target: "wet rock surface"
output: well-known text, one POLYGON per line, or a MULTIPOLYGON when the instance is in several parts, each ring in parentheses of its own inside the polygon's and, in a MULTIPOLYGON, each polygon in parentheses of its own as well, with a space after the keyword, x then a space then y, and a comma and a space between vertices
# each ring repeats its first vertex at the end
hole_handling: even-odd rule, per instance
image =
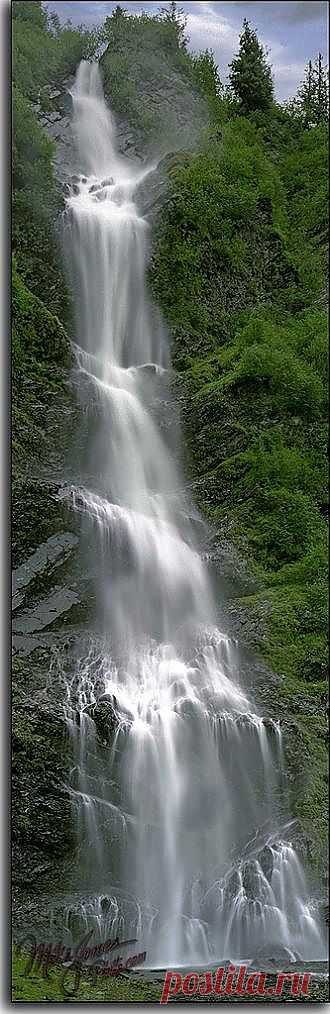
POLYGON ((76 592, 70 588, 55 588, 49 595, 40 602, 37 608, 23 610, 20 614, 13 622, 13 628, 14 632, 23 633, 31 633, 42 630, 49 627, 58 617, 70 610, 73 605, 79 602, 79 598, 76 592))
POLYGON ((78 537, 70 533, 65 533, 50 537, 45 544, 39 546, 35 553, 23 564, 14 571, 12 580, 13 596, 13 610, 16 610, 24 601, 24 597, 32 581, 46 571, 50 572, 59 561, 62 562, 69 556, 73 548, 78 542, 78 537))
POLYGON ((57 701, 52 700, 52 693, 48 691, 54 652, 44 649, 41 655, 36 652, 27 660, 15 656, 13 664, 13 715, 12 738, 13 758, 12 777, 13 888, 14 916, 25 898, 56 889, 58 874, 66 853, 73 847, 74 840, 69 799, 65 790, 65 778, 69 759, 67 745, 66 731, 57 701))
POLYGON ((118 719, 116 711, 116 701, 110 696, 106 695, 102 695, 99 699, 96 705, 88 710, 95 724, 98 736, 103 745, 107 746, 111 744, 113 736, 118 724, 118 719))
MULTIPOLYGON (((51 406, 46 424, 50 434, 54 433, 52 457, 46 461, 41 447, 40 471, 20 479, 15 496, 22 525, 17 542, 17 565, 14 575, 14 638, 15 664, 13 678, 15 690, 14 743, 16 758, 13 785, 16 809, 13 815, 15 831, 14 852, 18 898, 57 891, 59 869, 63 878, 68 877, 74 844, 70 801, 64 787, 70 759, 63 716, 60 712, 63 690, 56 682, 49 690, 49 676, 55 650, 62 651, 66 637, 79 637, 80 624, 84 634, 93 605, 92 575, 79 567, 79 522, 58 503, 57 494, 67 468, 57 446, 68 441, 74 411, 64 401, 51 406), (62 414, 60 436, 57 428, 62 414)), ((282 677, 272 674, 253 654, 255 620, 239 599, 258 590, 258 578, 251 574, 248 562, 219 531, 210 540, 205 550, 211 574, 221 584, 224 622, 230 635, 242 641, 251 652, 242 658, 242 678, 249 685, 256 686, 260 706, 282 721, 285 737, 291 744, 294 757, 287 778, 296 779, 297 753, 293 745, 300 733, 294 719, 286 714, 285 704, 278 701, 276 690, 282 677)), ((170 176, 181 159, 190 158, 186 151, 178 155, 178 148, 187 147, 187 127, 194 110, 186 108, 182 94, 175 125, 166 140, 166 152, 157 152, 154 172, 138 188, 137 199, 141 212, 152 222, 157 220, 168 197, 170 176)), ((79 169, 71 132, 71 101, 68 91, 72 80, 48 96, 54 108, 47 113, 38 108, 39 120, 56 143, 55 170, 60 184, 71 187, 77 183, 79 169)), ((146 150, 142 134, 119 118, 117 128, 120 151, 139 162, 152 155, 146 150)), ((92 712, 98 735, 104 745, 110 745, 116 722, 114 702, 103 697, 92 712)), ((171 74, 166 85, 153 91, 152 102, 155 112, 165 102, 170 107, 178 91, 177 77, 171 74)), ((264 847, 258 859, 268 880, 271 875, 270 850, 264 847)), ((314 845, 302 829, 300 852, 308 854, 314 845)), ((288 961, 288 954, 256 956, 255 961, 288 961)), ((246 888, 253 895, 253 883, 246 869, 246 888)), ((306 701, 297 701, 297 710, 306 713, 306 701)), ((150 100, 151 87, 144 90, 144 104, 150 100)), ((109 180, 102 180, 101 188, 110 185, 109 180)))
POLYGON ((273 855, 270 848, 266 845, 263 850, 259 853, 258 860, 261 867, 265 876, 270 883, 273 871, 273 855))
MULTIPOLYGON (((237 994, 233 992, 229 995, 202 995, 198 992, 190 996, 179 990, 176 995, 168 996, 168 1003, 208 1003, 252 1003, 260 1002, 264 1004, 289 1002, 324 1003, 329 1000, 328 966, 326 962, 309 962, 308 966, 304 963, 298 962, 288 962, 283 954, 278 961, 264 962, 259 963, 258 958, 246 962, 247 970, 246 976, 255 973, 266 972, 266 988, 275 992, 279 973, 291 976, 298 974, 301 976, 309 972, 311 976, 307 995, 301 995, 297 997, 291 995, 291 979, 284 980, 281 995, 269 995, 266 1000, 265 995, 252 994, 237 994)), ((164 985, 166 971, 146 971, 138 970, 130 973, 132 980, 138 982, 142 980, 158 983, 161 991, 164 985)), ((196 968, 177 968, 173 965, 173 971, 180 974, 183 982, 185 977, 197 972, 201 977, 202 982, 205 982, 205 970, 196 968)), ((225 969, 223 982, 229 969, 229 964, 235 964, 237 971, 243 963, 222 961, 220 967, 225 969)), ((214 980, 219 964, 206 969, 211 972, 214 980)))

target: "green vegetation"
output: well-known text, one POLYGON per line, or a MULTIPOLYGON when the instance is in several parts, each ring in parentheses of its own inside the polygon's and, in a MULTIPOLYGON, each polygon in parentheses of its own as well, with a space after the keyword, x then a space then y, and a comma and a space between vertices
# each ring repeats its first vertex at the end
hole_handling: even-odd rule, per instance
POLYGON ((74 29, 70 21, 62 26, 56 14, 49 15, 40 0, 18 0, 12 4, 13 30, 13 80, 16 87, 31 101, 37 102, 40 96, 40 88, 61 85, 64 79, 75 71, 77 64, 80 60, 92 57, 98 44, 99 38, 96 28, 88 32, 82 25, 74 29))
POLYGON ((69 301, 62 270, 55 223, 63 204, 63 198, 54 177, 53 164, 55 146, 39 123, 36 113, 36 103, 47 112, 50 90, 62 84, 65 77, 74 72, 76 65, 82 58, 91 56, 98 44, 97 33, 80 27, 74 29, 69 22, 62 27, 56 15, 48 16, 43 4, 34 0, 22 3, 18 1, 12 5, 13 47, 12 57, 13 77, 12 209, 13 215, 12 244, 18 271, 28 288, 43 300, 51 311, 56 313, 66 322, 69 317, 69 301))
POLYGON ((13 264, 12 287, 12 371, 13 375, 12 394, 12 444, 15 457, 15 478, 18 479, 20 472, 29 470, 33 459, 40 453, 40 441, 44 446, 45 454, 46 450, 44 427, 46 409, 52 399, 56 402, 60 394, 63 401, 67 396, 65 378, 65 369, 70 363, 68 339, 61 323, 33 293, 29 291, 16 271, 16 262, 14 257, 13 264))
POLYGON ((327 237, 327 131, 320 121, 314 127, 293 109, 282 109, 274 103, 265 61, 254 33, 245 25, 238 58, 233 61, 231 79, 236 101, 229 100, 206 74, 199 84, 209 99, 212 143, 170 174, 170 192, 149 274, 153 290, 163 308, 173 335, 173 362, 178 373, 190 473, 201 507, 222 537, 231 541, 249 562, 250 572, 256 577, 260 591, 237 602, 237 607, 251 620, 243 625, 249 646, 260 652, 282 681, 276 700, 290 716, 298 716, 298 729, 291 761, 296 773, 301 761, 304 777, 299 789, 297 777, 291 805, 317 844, 311 859, 318 866, 321 842, 326 837, 325 752, 326 731, 325 720, 327 649, 327 352, 326 277, 327 237), (254 86, 253 66, 256 59, 266 92, 254 86))
MULTIPOLYGON (((66 76, 74 71, 78 60, 93 53, 98 43, 97 33, 73 28, 69 23, 62 27, 55 15, 48 16, 42 4, 33 0, 12 5, 13 30, 13 136, 12 209, 13 213, 12 354, 13 380, 12 399, 15 481, 19 481, 21 474, 30 470, 33 458, 39 454, 42 444, 47 455, 45 428, 45 409, 60 396, 63 404, 65 386, 64 371, 69 362, 69 348, 65 330, 70 327, 71 319, 70 301, 65 282, 59 250, 56 223, 63 208, 63 197, 53 173, 54 144, 39 124, 35 106, 47 110, 48 94, 54 86, 60 86, 66 76)), ((16 500, 14 496, 14 538, 15 534, 16 500)))
POLYGON ((171 31, 175 35, 177 44, 179 48, 186 48, 188 40, 185 34, 187 19, 182 8, 178 8, 176 0, 170 0, 167 6, 161 8, 157 19, 165 23, 165 25, 170 26, 171 31))
POLYGON ((201 92, 212 105, 214 111, 218 110, 218 100, 222 95, 223 90, 218 70, 212 50, 207 49, 192 57, 194 81, 201 92))
MULTIPOLYGON (((44 977, 40 969, 33 969, 27 976, 26 971, 27 957, 14 948, 13 957, 13 988, 12 997, 13 1001, 21 1001, 34 1003, 43 1001, 68 1003, 95 1002, 121 1003, 125 1002, 158 1003, 161 993, 162 986, 130 978, 129 974, 106 978, 94 986, 91 982, 82 978, 79 986, 77 995, 71 998, 63 995, 61 987, 61 970, 54 968, 49 970, 48 979, 44 977)), ((72 975, 70 982, 68 975, 65 985, 67 990, 74 988, 74 980, 72 975)))
POLYGON ((305 76, 296 96, 289 105, 290 113, 299 118, 305 128, 313 127, 321 124, 326 124, 328 120, 329 110, 328 76, 324 67, 322 55, 319 53, 318 58, 313 62, 310 60, 305 72, 305 76))
POLYGON ((242 33, 240 37, 240 45, 239 52, 230 65, 230 83, 234 93, 240 104, 240 111, 244 114, 248 114, 256 109, 267 110, 271 108, 274 96, 271 70, 267 62, 265 53, 258 40, 257 35, 246 19, 244 19, 242 33))
POLYGON ((41 298, 58 314, 65 318, 68 311, 68 299, 60 266, 54 223, 61 208, 61 197, 53 179, 52 160, 54 152, 54 145, 39 125, 29 101, 14 85, 13 98, 14 131, 13 138, 13 250, 16 257, 18 271, 32 292, 41 298))
MULTIPOLYGON (((321 853, 326 834, 326 732, 325 715, 327 647, 327 276, 327 85, 322 63, 310 64, 297 98, 284 109, 275 102, 269 66, 253 29, 246 23, 231 71, 231 88, 223 88, 212 52, 191 55, 186 46, 185 23, 175 4, 155 17, 144 14, 139 20, 118 6, 97 33, 64 26, 38 2, 13 3, 13 287, 12 291, 13 357, 14 538, 18 563, 37 545, 36 530, 46 538, 55 530, 48 502, 22 481, 42 447, 47 457, 46 410, 52 404, 59 416, 67 404, 66 372, 69 361, 70 303, 62 273, 55 224, 64 202, 53 175, 54 145, 38 122, 36 107, 46 111, 50 88, 58 88, 80 59, 94 53, 102 40, 109 45, 101 60, 105 91, 116 115, 141 132, 143 143, 167 135, 160 117, 162 94, 170 86, 184 113, 187 87, 209 106, 197 150, 187 158, 174 155, 150 268, 150 284, 168 322, 187 447, 187 470, 195 483, 195 496, 220 538, 236 546, 255 580, 256 592, 235 598, 234 608, 249 644, 280 677, 279 685, 269 689, 269 702, 284 725, 292 810, 300 819, 314 867, 323 872, 321 853), (149 100, 157 92, 158 106, 149 100)), ((82 983, 79 1000, 153 1000, 158 988, 119 978, 97 989, 82 983)), ((23 957, 15 954, 15 1000, 61 1000, 55 975, 47 982, 38 972, 25 977, 23 957)), ((35 731, 32 717, 25 718, 23 697, 16 726, 17 777, 28 797, 22 773, 35 731)), ((22 808, 17 820, 20 838, 33 835, 35 814, 22 808)), ((47 750, 40 741, 41 767, 47 750)), ((39 775, 27 760, 33 779, 39 775)))
MULTIPOLYGON (((114 111, 130 125, 138 130, 145 144, 152 141, 155 145, 160 140, 164 130, 170 131, 172 110, 168 109, 168 123, 161 121, 155 103, 163 87, 168 85, 168 76, 176 71, 184 75, 191 83, 193 76, 193 63, 186 49, 185 28, 185 19, 173 3, 171 9, 163 8, 156 17, 145 12, 138 18, 133 14, 128 16, 124 9, 115 9, 112 15, 106 18, 101 33, 103 42, 108 46, 100 61, 103 74, 104 90, 114 111), (144 89, 150 83, 149 94, 145 98, 144 89)), ((178 75, 176 84, 178 91, 182 83, 178 75)), ((164 118, 165 108, 162 112, 164 118)))
POLYGON ((67 322, 69 315, 69 302, 60 261, 55 223, 63 204, 62 195, 54 178, 52 162, 56 147, 38 123, 35 106, 47 111, 51 89, 61 86, 66 77, 74 72, 78 62, 83 58, 90 58, 97 48, 100 40, 97 31, 87 31, 80 27, 74 29, 69 22, 62 27, 56 15, 48 16, 42 4, 34 0, 23 3, 19 0, 12 5, 13 31, 13 231, 12 243, 18 270, 30 290, 45 302, 49 309, 67 322))

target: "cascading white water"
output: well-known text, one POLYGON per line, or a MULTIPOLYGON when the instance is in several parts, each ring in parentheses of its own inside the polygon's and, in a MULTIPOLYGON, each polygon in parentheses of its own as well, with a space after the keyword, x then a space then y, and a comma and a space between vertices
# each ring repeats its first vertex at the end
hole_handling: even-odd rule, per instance
POLYGON ((73 90, 74 124, 82 174, 68 195, 65 239, 72 262, 78 324, 77 367, 90 423, 85 472, 81 485, 69 491, 75 508, 84 515, 86 536, 97 559, 97 595, 103 630, 68 681, 66 711, 75 749, 75 767, 68 787, 78 819, 84 887, 83 914, 106 939, 110 932, 138 937, 150 966, 159 967, 252 956, 259 948, 283 946, 305 958, 321 957, 322 943, 316 918, 308 908, 305 879, 293 848, 274 830, 272 806, 282 762, 280 727, 257 716, 237 678, 233 645, 217 628, 207 570, 196 548, 188 505, 180 493, 179 475, 157 415, 164 400, 168 349, 144 286, 149 230, 133 198, 137 185, 150 169, 138 167, 116 154, 114 124, 104 102, 98 66, 82 62, 73 90))

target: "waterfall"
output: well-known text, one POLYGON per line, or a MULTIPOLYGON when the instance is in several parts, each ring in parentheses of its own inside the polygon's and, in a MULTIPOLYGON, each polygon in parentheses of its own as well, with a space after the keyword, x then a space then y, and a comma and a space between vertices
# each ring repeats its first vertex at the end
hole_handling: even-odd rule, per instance
POLYGON ((219 628, 207 569, 198 550, 191 508, 185 494, 166 424, 173 407, 167 387, 169 359, 165 330, 147 295, 145 278, 150 230, 135 201, 137 186, 149 172, 117 154, 115 123, 104 101, 98 65, 82 62, 72 92, 74 129, 81 169, 66 199, 65 247, 70 262, 77 313, 76 376, 88 422, 88 445, 82 449, 81 481, 65 493, 82 517, 82 539, 94 560, 98 628, 66 682, 66 717, 72 738, 74 763, 67 788, 71 796, 79 841, 80 913, 84 925, 93 925, 101 941, 117 934, 137 938, 151 968, 252 957, 263 947, 284 947, 303 958, 319 958, 324 949, 317 920, 309 904, 306 880, 290 839, 290 827, 278 829, 274 812, 283 768, 280 725, 259 715, 240 679, 236 648, 219 628))

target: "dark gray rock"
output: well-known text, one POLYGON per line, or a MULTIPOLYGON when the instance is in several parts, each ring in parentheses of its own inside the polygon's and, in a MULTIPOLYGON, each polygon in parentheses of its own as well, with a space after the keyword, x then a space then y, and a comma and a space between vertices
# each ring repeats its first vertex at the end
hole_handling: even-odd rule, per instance
POLYGON ((263 968, 268 965, 278 968, 289 963, 296 960, 299 956, 285 947, 274 942, 274 944, 271 943, 266 946, 253 955, 253 965, 263 968))
POLYGON ((51 536, 45 543, 38 547, 35 553, 13 572, 12 582, 13 598, 13 610, 17 609, 23 602, 27 590, 37 575, 53 572, 54 566, 68 558, 78 542, 78 537, 70 532, 51 536))
POLYGON ((272 877, 274 861, 273 858, 273 854, 271 850, 267 845, 262 850, 258 855, 258 860, 262 870, 265 876, 270 883, 272 877))
POLYGON ((230 905, 233 900, 237 895, 240 888, 240 879, 239 874, 237 870, 233 870, 232 872, 226 880, 225 888, 225 892, 224 896, 226 904, 230 905))
POLYGON ((79 602, 79 595, 72 588, 66 587, 55 587, 47 597, 40 600, 37 606, 30 609, 24 609, 13 619, 13 628, 14 632, 23 633, 30 633, 43 630, 48 627, 61 616, 71 610, 72 606, 79 602))
POLYGON ((91 715, 95 723, 98 736, 104 745, 110 745, 113 737, 113 734, 118 725, 118 719, 116 713, 114 700, 104 695, 100 698, 98 702, 91 710, 91 715))

